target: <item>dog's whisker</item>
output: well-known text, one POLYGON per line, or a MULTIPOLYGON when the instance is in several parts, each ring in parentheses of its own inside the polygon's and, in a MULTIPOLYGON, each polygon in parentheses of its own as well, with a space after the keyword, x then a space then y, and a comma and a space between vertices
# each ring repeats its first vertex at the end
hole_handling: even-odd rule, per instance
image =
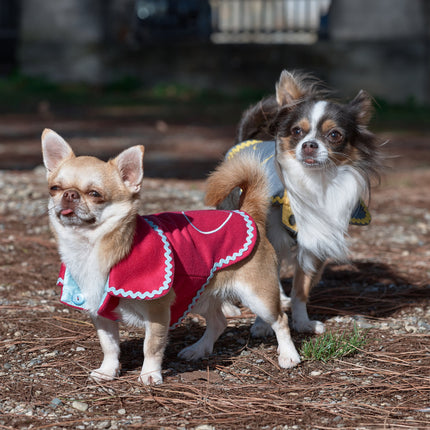
POLYGON ((355 161, 354 160, 351 156, 342 152, 340 152, 332 151, 333 156, 334 155, 338 155, 351 162, 355 161))

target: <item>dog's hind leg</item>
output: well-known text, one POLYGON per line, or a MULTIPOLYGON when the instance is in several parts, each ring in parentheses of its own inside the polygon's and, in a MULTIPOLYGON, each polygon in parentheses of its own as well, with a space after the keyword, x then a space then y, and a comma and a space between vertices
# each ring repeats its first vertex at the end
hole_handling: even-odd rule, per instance
POLYGON ((283 368, 292 368, 300 362, 300 357, 291 338, 287 315, 281 309, 279 293, 278 289, 274 287, 269 290, 263 295, 256 295, 253 290, 245 285, 243 285, 236 289, 236 290, 243 304, 249 308, 254 313, 275 333, 278 344, 278 359, 279 365, 283 368))
POLYGON ((270 325, 275 333, 278 343, 278 362, 281 368, 290 368, 296 366, 300 361, 300 356, 297 351, 292 341, 288 324, 288 318, 285 313, 281 312, 278 316, 275 322, 270 325))
POLYGON ((222 308, 223 314, 227 317, 236 317, 241 315, 241 311, 239 307, 229 302, 225 302, 222 304, 222 308))
POLYGON ((191 361, 197 360, 212 354, 214 344, 225 329, 227 325, 227 321, 224 315, 221 307, 221 303, 216 300, 214 300, 209 303, 199 303, 201 302, 205 302, 204 297, 202 297, 193 311, 203 316, 206 320, 206 329, 202 337, 195 343, 181 350, 178 355, 180 358, 191 361))
MULTIPOLYGON (((251 333, 253 337, 265 337, 273 335, 273 331, 270 325, 265 322, 264 320, 257 316, 255 321, 251 328, 251 333)), ((289 297, 287 297, 283 290, 281 283, 279 282, 280 297, 281 305, 282 310, 284 311, 290 307, 290 303, 291 301, 289 297)))

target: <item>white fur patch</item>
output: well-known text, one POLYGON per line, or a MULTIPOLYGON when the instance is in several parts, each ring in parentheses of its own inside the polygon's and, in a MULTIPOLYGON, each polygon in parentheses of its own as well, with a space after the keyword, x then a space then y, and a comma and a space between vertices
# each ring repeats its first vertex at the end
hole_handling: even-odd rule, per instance
POLYGON ((366 180, 351 166, 332 166, 326 169, 308 169, 300 161, 282 153, 278 153, 278 160, 282 168, 282 178, 287 190, 292 210, 295 216, 298 229, 298 260, 300 265, 305 272, 311 272, 315 271, 314 262, 315 258, 324 261, 329 258, 339 261, 345 261, 348 256, 346 237, 351 215, 361 196, 366 190, 366 180))
POLYGON ((49 204, 50 210, 50 220, 58 236, 58 246, 62 262, 66 265, 73 277, 80 287, 88 305, 91 314, 96 315, 101 300, 104 293, 104 286, 107 279, 108 273, 99 266, 100 256, 100 244, 103 237, 115 227, 120 224, 121 220, 127 216, 131 208, 131 204, 127 202, 112 204, 106 207, 101 214, 98 214, 96 224, 90 228, 85 228, 62 225, 57 217, 53 208, 52 198, 49 204))
POLYGON ((325 112, 327 104, 327 102, 325 101, 320 101, 316 103, 315 103, 310 116, 311 127, 311 131, 312 137, 315 137, 318 125, 325 112))
POLYGON ((324 163, 328 158, 328 151, 323 142, 317 139, 318 126, 326 110, 327 102, 323 101, 318 101, 313 107, 309 117, 310 123, 310 129, 308 133, 298 144, 295 149, 296 157, 299 161, 303 161, 302 145, 306 142, 314 141, 318 141, 318 147, 315 154, 316 160, 321 163, 324 163))

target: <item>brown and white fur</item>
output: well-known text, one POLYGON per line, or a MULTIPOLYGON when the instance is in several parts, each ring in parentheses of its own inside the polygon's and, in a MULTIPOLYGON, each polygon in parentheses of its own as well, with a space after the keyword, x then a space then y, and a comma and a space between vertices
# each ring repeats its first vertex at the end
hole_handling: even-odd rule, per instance
MULTIPOLYGON (((296 262, 291 297, 293 327, 300 332, 322 333, 325 329, 323 322, 309 320, 306 305, 311 288, 319 281, 325 261, 330 258, 338 262, 348 260, 347 232, 351 215, 360 198, 370 195, 370 182, 372 177, 378 177, 381 161, 376 137, 367 128, 372 112, 371 98, 362 90, 350 103, 342 104, 327 100, 327 92, 315 81, 303 76, 283 71, 276 86, 276 96, 268 97, 246 111, 243 116, 238 128, 238 142, 254 139, 261 140, 276 140, 275 166, 287 192, 298 229, 296 262)), ((272 206, 268 218, 267 235, 277 253, 279 261, 290 255, 294 242, 281 223, 281 207, 272 206)), ((263 335, 269 331, 258 319, 253 332, 263 335)), ((228 198, 221 207, 228 208, 228 198)), ((228 166, 229 160, 223 163, 228 166)))
MULTIPOLYGON (((82 156, 76 157, 71 148, 60 136, 51 130, 44 130, 42 137, 42 147, 44 163, 46 167, 50 195, 49 210, 50 223, 57 240, 60 256, 89 303, 89 312, 98 334, 104 356, 100 367, 91 373, 91 377, 100 380, 111 380, 118 375, 120 368, 119 358, 120 346, 118 323, 97 315, 97 310, 110 269, 128 254, 132 245, 143 174, 144 146, 135 146, 125 150, 112 160, 104 162, 94 157, 82 156)), ((254 249, 248 258, 234 266, 216 273, 202 295, 193 311, 205 317, 207 324, 206 330, 199 341, 181 351, 178 356, 188 360, 200 359, 212 352, 214 343, 226 327, 226 320, 221 310, 223 301, 238 300, 251 309, 274 330, 278 341, 279 365, 284 368, 289 368, 301 361, 290 336, 287 317, 282 311, 279 298, 276 254, 265 234, 266 213, 268 209, 267 185, 258 163, 238 161, 232 171, 233 179, 227 183, 221 179, 225 176, 221 169, 213 175, 211 180, 217 189, 208 202, 215 205, 228 194, 233 186, 241 186, 245 191, 241 208, 252 216, 257 224, 259 237, 254 249)), ((167 342, 170 318, 170 306, 175 299, 173 289, 165 297, 154 300, 137 300, 122 298, 116 310, 122 322, 133 326, 145 328, 144 360, 139 380, 146 384, 162 382, 161 365, 167 342)))

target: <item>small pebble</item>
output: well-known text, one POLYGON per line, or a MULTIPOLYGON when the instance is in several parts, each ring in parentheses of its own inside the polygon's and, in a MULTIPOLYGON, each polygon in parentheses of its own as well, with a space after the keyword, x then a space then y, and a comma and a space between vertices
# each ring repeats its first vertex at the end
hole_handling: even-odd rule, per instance
POLYGON ((50 406, 54 408, 55 408, 62 404, 62 402, 59 398, 55 398, 50 402, 50 406))
POLYGON ((89 407, 87 403, 82 402, 78 401, 73 401, 72 403, 72 407, 77 410, 84 412, 87 411, 88 407, 89 407))

